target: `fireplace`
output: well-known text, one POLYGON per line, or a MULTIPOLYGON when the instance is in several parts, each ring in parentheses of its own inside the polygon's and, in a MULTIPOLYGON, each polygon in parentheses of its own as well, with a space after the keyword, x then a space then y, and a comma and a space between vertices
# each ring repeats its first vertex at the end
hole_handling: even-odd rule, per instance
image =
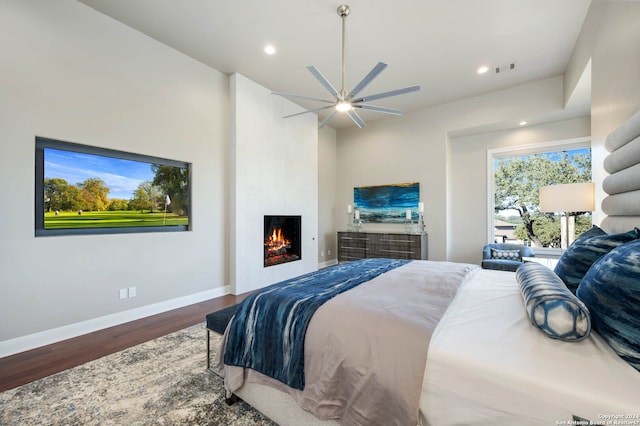
POLYGON ((301 258, 301 216, 287 216, 283 215, 275 216, 264 215, 264 267, 300 260, 301 258))

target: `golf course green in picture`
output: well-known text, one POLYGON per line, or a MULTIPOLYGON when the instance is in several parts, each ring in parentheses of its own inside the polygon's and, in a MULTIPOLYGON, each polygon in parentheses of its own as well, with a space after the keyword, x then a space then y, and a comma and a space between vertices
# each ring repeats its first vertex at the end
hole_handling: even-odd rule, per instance
POLYGON ((84 211, 80 214, 77 212, 59 212, 56 216, 56 212, 46 212, 45 215, 44 225, 45 229, 64 229, 87 228, 122 227, 143 226, 165 226, 188 225, 188 217, 179 215, 172 213, 156 212, 124 211, 102 211, 92 212, 84 211))

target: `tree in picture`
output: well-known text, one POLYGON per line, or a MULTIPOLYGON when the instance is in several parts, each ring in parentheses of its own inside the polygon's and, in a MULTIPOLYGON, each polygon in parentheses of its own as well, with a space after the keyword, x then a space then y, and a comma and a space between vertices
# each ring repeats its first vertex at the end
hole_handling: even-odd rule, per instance
POLYGON ((48 178, 44 180, 45 211, 51 211, 80 210, 84 208, 84 201, 80 188, 76 186, 68 184, 67 180, 60 178, 48 178))
POLYGON ((110 190, 102 179, 98 178, 90 178, 85 180, 81 183, 77 184, 81 191, 82 197, 84 201, 84 205, 83 210, 94 211, 102 211, 106 210, 109 204, 109 200, 108 197, 110 190))
POLYGON ((185 168, 154 164, 151 169, 155 176, 152 184, 160 188, 162 193, 170 197, 170 204, 167 205, 167 211, 175 213, 181 216, 188 216, 189 212, 187 210, 189 203, 189 170, 185 168))
POLYGON ((137 188, 134 192, 133 197, 129 202, 130 208, 141 211, 148 210, 153 214, 154 209, 163 198, 163 196, 161 188, 155 185, 150 181, 146 181, 139 184, 137 188))

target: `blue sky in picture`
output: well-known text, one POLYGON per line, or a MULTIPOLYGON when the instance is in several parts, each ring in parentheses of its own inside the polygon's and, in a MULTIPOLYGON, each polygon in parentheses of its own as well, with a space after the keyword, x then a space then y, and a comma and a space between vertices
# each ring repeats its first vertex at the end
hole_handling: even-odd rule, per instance
POLYGON ((150 163, 128 160, 104 156, 68 151, 50 148, 44 148, 44 174, 46 179, 53 178, 61 178, 71 185, 75 185, 91 178, 98 178, 104 181, 106 185, 110 190, 109 199, 132 199, 134 192, 142 182, 153 180, 154 176, 150 163))
POLYGON ((387 185, 360 187, 354 188, 354 209, 359 211, 361 220, 368 222, 404 222, 406 218, 405 214, 407 209, 411 210, 412 214, 412 219, 416 220, 418 216, 419 190, 419 183, 410 183, 387 185))

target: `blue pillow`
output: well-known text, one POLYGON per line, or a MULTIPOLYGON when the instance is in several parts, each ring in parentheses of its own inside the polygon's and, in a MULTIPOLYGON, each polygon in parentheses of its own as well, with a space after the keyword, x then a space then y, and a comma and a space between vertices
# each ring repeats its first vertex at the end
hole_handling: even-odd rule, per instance
POLYGON ((635 241, 620 246, 614 249, 595 263, 586 274, 579 286, 577 294, 590 310, 594 328, 611 347, 626 361, 636 369, 640 371, 640 241, 635 241))
POLYGON ((491 259, 504 260, 520 260, 520 250, 503 250, 499 249, 491 248, 491 259))
POLYGON ((541 264, 534 262, 526 262, 516 270, 516 279, 519 284, 530 322, 540 330, 552 338, 567 341, 580 341, 589 335, 591 328, 591 322, 588 307, 568 290, 564 283, 552 270, 541 264))
POLYGON ((591 225, 593 226, 588 230, 581 234, 578 238, 584 238, 589 236, 600 235, 607 235, 607 233, 599 227, 595 225, 591 225))
POLYGON ((593 263, 616 247, 620 245, 634 240, 640 238, 640 230, 636 228, 625 233, 613 234, 602 234, 590 232, 593 230, 588 231, 575 240, 573 244, 564 252, 555 267, 554 271, 562 280, 571 291, 575 294, 579 284, 593 263))

